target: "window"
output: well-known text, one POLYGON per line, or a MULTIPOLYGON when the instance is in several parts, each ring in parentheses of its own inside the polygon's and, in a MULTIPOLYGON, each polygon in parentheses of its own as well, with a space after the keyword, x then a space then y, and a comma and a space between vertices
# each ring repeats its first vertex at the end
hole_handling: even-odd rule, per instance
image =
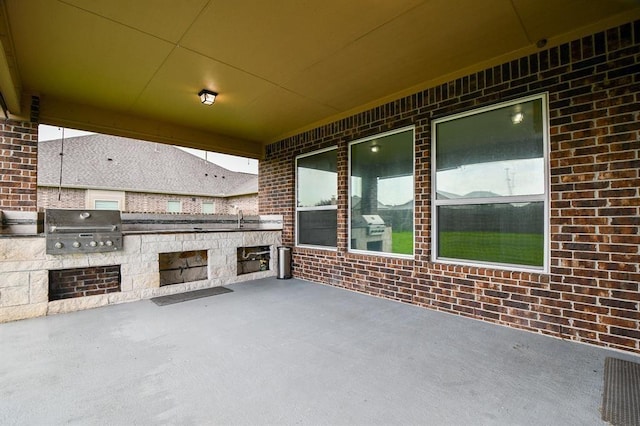
POLYGON ((380 252, 407 258, 414 254, 414 130, 407 128, 354 142, 350 146, 350 212, 349 251, 380 252))
POLYGON ((87 189, 86 194, 85 204, 88 208, 92 208, 102 210, 124 210, 125 202, 125 191, 97 190, 87 189))
POLYGON ((545 269, 547 264, 548 224, 547 120, 546 95, 539 95, 433 121, 434 149, 432 171, 435 190, 433 194, 434 217, 432 239, 434 260, 523 267, 527 269, 545 269))
POLYGON ((207 202, 203 202, 201 207, 202 211, 202 214, 214 214, 215 210, 214 209, 214 203, 207 202))
POLYGON ((181 202, 179 201, 177 201, 171 200, 167 202, 167 212, 170 213, 180 213, 182 210, 181 202))
POLYGON ((326 150, 320 151, 297 157, 296 164, 296 245, 337 248, 337 152, 335 148, 326 150))
POLYGON ((95 209, 104 210, 119 210, 119 206, 118 201, 108 200, 95 200, 94 203, 94 207, 95 209))

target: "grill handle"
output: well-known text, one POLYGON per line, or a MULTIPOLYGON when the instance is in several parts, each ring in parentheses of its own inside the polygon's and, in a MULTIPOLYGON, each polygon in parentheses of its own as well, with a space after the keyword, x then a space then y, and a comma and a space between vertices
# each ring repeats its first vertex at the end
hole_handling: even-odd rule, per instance
POLYGON ((80 231, 87 232, 92 230, 99 231, 103 231, 112 232, 117 231, 118 227, 117 225, 99 226, 92 227, 82 226, 61 226, 53 225, 48 228, 51 233, 57 232, 80 231))

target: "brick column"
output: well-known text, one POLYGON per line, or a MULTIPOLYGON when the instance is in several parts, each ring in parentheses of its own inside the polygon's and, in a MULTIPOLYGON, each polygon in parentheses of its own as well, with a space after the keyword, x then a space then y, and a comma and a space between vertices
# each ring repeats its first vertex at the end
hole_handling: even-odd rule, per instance
MULTIPOLYGON (((0 120, 0 210, 27 211, 37 211, 37 154, 38 132, 37 114, 32 114, 32 121, 22 121, 10 119, 6 120, 0 120)), ((37 98, 33 98, 33 104, 37 109, 37 98)))

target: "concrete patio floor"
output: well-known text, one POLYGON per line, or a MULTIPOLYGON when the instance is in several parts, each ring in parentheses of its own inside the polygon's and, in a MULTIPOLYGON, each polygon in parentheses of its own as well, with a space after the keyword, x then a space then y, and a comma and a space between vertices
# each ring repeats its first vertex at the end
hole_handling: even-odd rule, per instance
POLYGON ((143 424, 316 424, 525 425, 600 425, 604 359, 608 356, 639 362, 636 356, 520 331, 299 280, 265 279, 229 286, 235 292, 161 307, 148 300, 73 313, 0 324, 0 425, 100 424, 117 425, 143 424))

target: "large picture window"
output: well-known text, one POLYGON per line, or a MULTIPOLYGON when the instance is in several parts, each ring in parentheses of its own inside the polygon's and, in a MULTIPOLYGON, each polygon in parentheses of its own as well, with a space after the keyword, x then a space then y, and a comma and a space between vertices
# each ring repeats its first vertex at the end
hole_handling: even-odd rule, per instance
POLYGON ((379 252, 402 257, 412 257, 414 252, 414 129, 407 128, 354 142, 350 146, 350 212, 349 249, 353 252, 379 252))
POLYGON ((500 265, 518 266, 528 269, 545 269, 548 241, 547 222, 548 186, 547 157, 547 100, 545 94, 531 97, 437 120, 433 124, 434 153, 432 157, 434 217, 432 239, 433 243, 432 252, 435 260, 500 265))
POLYGON ((307 154, 296 158, 296 245, 330 248, 337 248, 337 152, 335 148, 307 154))

